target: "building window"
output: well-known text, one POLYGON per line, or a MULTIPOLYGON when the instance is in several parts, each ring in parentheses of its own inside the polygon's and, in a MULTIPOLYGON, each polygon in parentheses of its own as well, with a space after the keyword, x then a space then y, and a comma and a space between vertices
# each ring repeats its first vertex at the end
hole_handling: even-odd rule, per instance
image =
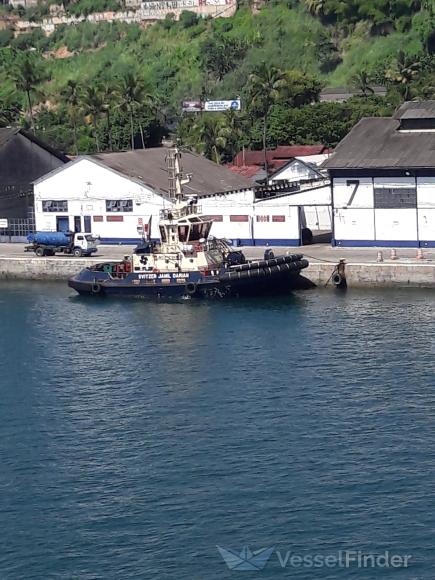
POLYGON ((375 209, 397 209, 416 208, 417 204, 417 194, 416 187, 374 187, 374 205, 375 209))
POLYGON ((133 212, 133 200, 129 200, 106 200, 106 212, 133 212))
POLYGON ((270 216, 268 215, 257 215, 256 217, 256 221, 259 222, 269 222, 270 220, 270 216))
POLYGON ((249 216, 247 215, 231 215, 230 218, 230 222, 248 222, 249 220, 249 216))
POLYGON ((50 200, 42 200, 42 212, 63 213, 68 213, 68 201, 50 200))
POLYGON ((103 222, 104 220, 103 221, 103 216, 99 215, 95 215, 94 217, 93 215, 93 221, 96 222, 103 222))
POLYGON ((285 215, 273 215, 272 218, 272 222, 285 222, 286 218, 285 219, 285 215))
POLYGON ((124 218, 124 216, 106 216, 106 221, 109 222, 123 222, 124 218))
POLYGON ((203 219, 207 219, 212 220, 216 222, 223 222, 223 216, 221 215, 208 215, 203 217, 205 218, 203 219))

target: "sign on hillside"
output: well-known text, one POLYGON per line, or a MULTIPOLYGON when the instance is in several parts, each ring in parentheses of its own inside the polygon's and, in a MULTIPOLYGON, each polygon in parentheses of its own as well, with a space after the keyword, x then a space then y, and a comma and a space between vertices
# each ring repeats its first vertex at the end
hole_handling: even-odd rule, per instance
POLYGON ((234 99, 232 100, 226 100, 206 101, 204 102, 195 100, 187 101, 183 101, 182 106, 182 112, 199 112, 203 111, 210 112, 223 112, 228 110, 241 111, 241 99, 234 99))
POLYGON ((203 103, 200 101, 183 101, 182 106, 183 113, 184 112, 201 112, 203 109, 203 103))
POLYGON ((211 112, 220 112, 230 110, 241 111, 241 102, 239 98, 234 100, 209 101, 204 102, 204 110, 211 112))

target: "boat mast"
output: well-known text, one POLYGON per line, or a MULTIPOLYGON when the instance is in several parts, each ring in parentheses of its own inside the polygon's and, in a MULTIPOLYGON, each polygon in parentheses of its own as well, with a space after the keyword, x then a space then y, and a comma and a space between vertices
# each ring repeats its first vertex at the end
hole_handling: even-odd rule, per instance
POLYGON ((184 176, 181 163, 181 154, 176 146, 168 150, 168 154, 166 158, 169 184, 169 194, 171 201, 181 203, 184 197, 183 192, 183 186, 191 181, 191 175, 187 174, 184 176))

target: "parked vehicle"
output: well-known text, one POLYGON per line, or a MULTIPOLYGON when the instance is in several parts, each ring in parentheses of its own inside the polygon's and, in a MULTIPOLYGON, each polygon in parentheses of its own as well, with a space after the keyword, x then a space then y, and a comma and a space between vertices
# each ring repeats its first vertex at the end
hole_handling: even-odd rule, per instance
POLYGON ((78 257, 85 256, 89 256, 98 251, 97 240, 93 235, 88 233, 60 232, 37 232, 27 236, 27 240, 31 243, 25 247, 25 251, 33 251, 38 257, 47 256, 52 256, 57 253, 61 253, 78 257))

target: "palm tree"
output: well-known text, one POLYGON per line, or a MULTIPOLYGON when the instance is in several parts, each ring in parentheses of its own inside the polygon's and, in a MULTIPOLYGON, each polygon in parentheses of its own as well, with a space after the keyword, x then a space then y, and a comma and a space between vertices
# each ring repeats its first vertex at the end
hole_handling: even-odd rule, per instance
POLYGON ((199 122, 193 129, 193 136, 196 141, 196 148, 202 153, 213 160, 217 165, 221 163, 222 154, 227 146, 228 140, 231 135, 231 129, 228 125, 225 117, 218 117, 211 113, 200 118, 199 122))
POLYGON ((82 93, 82 108, 85 116, 89 117, 92 123, 94 131, 94 136, 97 152, 100 152, 100 145, 98 137, 98 122, 104 109, 104 102, 102 94, 99 87, 94 85, 88 85, 82 93))
POLYGON ((288 83, 285 72, 273 66, 269 66, 263 61, 254 71, 249 77, 249 81, 248 92, 250 96, 253 109, 257 111, 261 116, 263 120, 263 141, 264 163, 265 170, 267 176, 267 154, 266 150, 267 136, 267 123, 269 114, 272 106, 281 98, 288 83))
MULTIPOLYGON (((148 91, 144 81, 135 71, 129 69, 122 74, 119 79, 119 89, 121 100, 121 106, 125 106, 130 115, 131 144, 131 148, 134 149, 134 137, 135 133, 134 126, 134 119, 146 105, 150 108, 154 108, 154 95, 148 91)), ((138 121, 141 138, 142 148, 145 148, 144 131, 140 120, 138 121)))
POLYGON ((27 112, 30 119, 30 123, 32 131, 35 129, 33 111, 32 97, 35 93, 36 87, 43 79, 41 64, 35 53, 31 52, 22 52, 17 55, 16 67, 12 74, 17 90, 25 93, 27 101, 27 112))
POLYGON ((79 154, 78 148, 77 131, 77 123, 80 107, 82 100, 82 93, 81 88, 77 81, 69 79, 64 87, 60 92, 60 95, 62 99, 66 104, 67 111, 73 126, 73 130, 75 154, 79 154))
POLYGON ((352 83, 353 87, 362 93, 363 96, 366 97, 370 94, 374 95, 374 90, 370 85, 372 81, 368 72, 363 69, 355 74, 352 78, 352 83))
POLYGON ((325 8, 326 0, 305 0, 305 4, 308 10, 312 15, 317 16, 323 16, 325 11, 325 8))
POLYGON ((105 114, 107 127, 109 147, 110 151, 113 151, 112 130, 111 115, 111 111, 117 101, 118 96, 118 92, 117 87, 111 80, 105 79, 101 85, 101 95, 103 103, 103 111, 105 114))
POLYGON ((12 89, 7 88, 5 91, 0 94, 0 126, 7 126, 16 123, 22 113, 23 112, 19 97, 16 92, 12 89))
POLYGON ((389 68, 385 72, 385 78, 392 83, 397 85, 405 100, 409 100, 411 92, 411 83, 419 74, 421 67, 421 62, 407 56, 403 51, 399 51, 396 59, 389 68))

